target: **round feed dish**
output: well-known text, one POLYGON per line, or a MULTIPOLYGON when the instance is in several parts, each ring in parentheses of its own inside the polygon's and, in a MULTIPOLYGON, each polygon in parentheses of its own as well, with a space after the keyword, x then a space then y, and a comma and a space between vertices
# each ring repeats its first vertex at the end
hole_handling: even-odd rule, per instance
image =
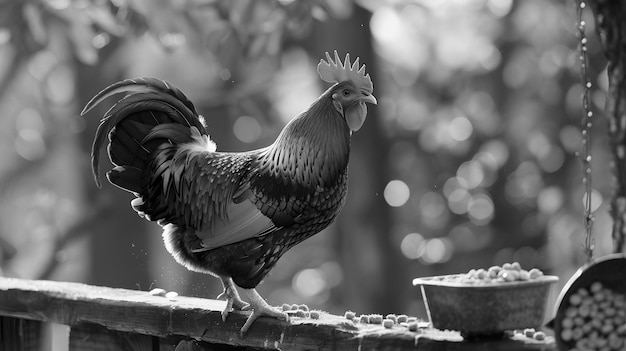
POLYGON ((593 260, 579 269, 570 279, 561 291, 557 300, 554 323, 553 321, 553 325, 556 343, 559 350, 568 350, 575 346, 575 341, 571 340, 567 341, 562 338, 563 328, 562 322, 566 317, 566 312, 571 305, 570 301, 570 297, 582 289, 586 290, 591 288, 592 284, 598 282, 607 288, 617 293, 626 294, 626 255, 622 254, 613 254, 593 260))
POLYGON ((458 279, 462 275, 452 275, 417 278, 413 280, 413 284, 420 287, 429 318, 433 327, 439 329, 459 330, 464 337, 491 336, 501 336, 505 330, 509 330, 540 327, 544 323, 545 309, 550 287, 559 280, 557 276, 543 276, 534 280, 507 282, 465 282, 458 279))

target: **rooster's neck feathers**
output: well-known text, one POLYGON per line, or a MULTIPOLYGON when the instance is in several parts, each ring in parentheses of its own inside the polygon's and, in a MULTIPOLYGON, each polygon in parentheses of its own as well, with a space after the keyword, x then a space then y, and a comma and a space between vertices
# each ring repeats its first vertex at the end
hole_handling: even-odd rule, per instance
POLYGON ((343 118, 333 106, 331 97, 332 93, 332 87, 317 100, 305 111, 288 123, 272 145, 265 149, 261 157, 261 165, 276 176, 288 176, 292 180, 311 187, 319 186, 323 187, 330 186, 332 182, 337 181, 346 170, 349 158, 350 142, 350 132, 343 118))

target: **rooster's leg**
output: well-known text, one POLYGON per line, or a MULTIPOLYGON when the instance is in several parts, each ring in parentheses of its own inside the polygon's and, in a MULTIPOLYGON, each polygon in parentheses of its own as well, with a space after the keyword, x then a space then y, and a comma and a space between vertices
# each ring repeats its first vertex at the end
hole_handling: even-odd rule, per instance
POLYGON ((246 309, 249 305, 241 299, 232 278, 228 277, 220 276, 220 278, 224 287, 224 291, 216 298, 221 299, 226 299, 227 303, 226 307, 222 312, 222 320, 225 322, 228 315, 233 308, 241 310, 246 309))
POLYGON ((252 311, 241 330, 242 337, 247 331, 256 319, 263 316, 267 316, 272 317, 283 320, 288 320, 288 314, 276 308, 269 305, 258 293, 255 289, 243 289, 249 297, 250 301, 250 308, 252 311))

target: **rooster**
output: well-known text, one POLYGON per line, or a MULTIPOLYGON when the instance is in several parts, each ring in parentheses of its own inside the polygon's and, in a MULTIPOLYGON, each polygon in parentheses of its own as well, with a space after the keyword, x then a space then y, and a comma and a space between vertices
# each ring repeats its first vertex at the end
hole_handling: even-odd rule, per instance
POLYGON ((129 79, 110 85, 91 99, 82 112, 83 116, 108 97, 121 93, 127 93, 106 112, 97 130, 92 149, 92 169, 97 186, 101 187, 99 172, 99 149, 108 142, 108 155, 114 167, 105 175, 112 184, 137 196, 130 204, 139 215, 162 226, 164 245, 176 261, 190 270, 210 274, 221 280, 225 291, 217 297, 228 301, 221 318, 225 321, 231 309, 252 310, 241 330, 243 336, 257 318, 267 316, 288 320, 286 313, 268 304, 255 289, 284 253, 292 247, 327 227, 338 215, 345 201, 347 190, 347 170, 352 132, 360 129, 366 118, 367 110, 366 103, 377 104, 371 79, 357 58, 352 64, 348 53, 343 63, 335 50, 333 59, 329 53, 316 67, 321 79, 334 84, 305 110, 287 124, 273 143, 267 147, 247 152, 218 152, 207 131, 204 120, 182 92, 168 83, 154 78, 129 79), (250 303, 243 301, 236 287, 242 288, 250 303))

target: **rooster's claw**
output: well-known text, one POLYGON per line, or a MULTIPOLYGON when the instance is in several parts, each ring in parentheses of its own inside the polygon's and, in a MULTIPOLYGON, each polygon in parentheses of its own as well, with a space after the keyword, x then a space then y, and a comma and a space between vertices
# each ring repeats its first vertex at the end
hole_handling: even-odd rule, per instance
POLYGON ((257 293, 255 289, 243 289, 248 295, 250 299, 250 305, 245 308, 248 309, 252 309, 252 312, 246 321, 240 332, 242 337, 244 337, 248 330, 255 321, 260 317, 264 316, 273 317, 282 320, 288 321, 289 317, 286 313, 276 308, 271 306, 257 293))
POLYGON ((234 284, 230 278, 221 278, 224 286, 224 290, 221 294, 217 296, 217 299, 226 299, 227 305, 221 313, 223 322, 225 322, 229 314, 232 309, 245 310, 249 309, 250 305, 242 300, 239 295, 237 290, 234 284))

